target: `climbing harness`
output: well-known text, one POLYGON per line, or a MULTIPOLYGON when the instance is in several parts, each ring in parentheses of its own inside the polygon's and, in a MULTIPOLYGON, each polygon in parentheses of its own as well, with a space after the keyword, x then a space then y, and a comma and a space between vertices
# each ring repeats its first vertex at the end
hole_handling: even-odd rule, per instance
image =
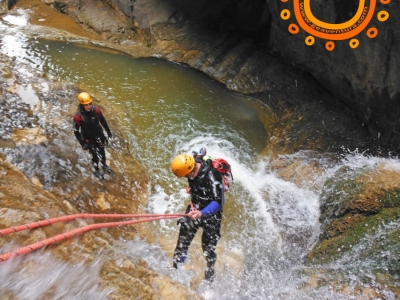
POLYGON ((72 215, 68 215, 49 219, 16 226, 0 230, 0 236, 1 236, 25 230, 34 229, 39 227, 43 227, 60 222, 76 220, 77 219, 88 219, 111 218, 145 218, 143 219, 122 221, 103 223, 98 223, 84 226, 49 238, 12 251, 4 254, 0 255, 0 263, 5 261, 13 257, 26 254, 34 251, 49 245, 63 241, 90 231, 100 229, 112 227, 122 226, 167 219, 179 218, 182 217, 187 216, 187 214, 76 214, 72 215))

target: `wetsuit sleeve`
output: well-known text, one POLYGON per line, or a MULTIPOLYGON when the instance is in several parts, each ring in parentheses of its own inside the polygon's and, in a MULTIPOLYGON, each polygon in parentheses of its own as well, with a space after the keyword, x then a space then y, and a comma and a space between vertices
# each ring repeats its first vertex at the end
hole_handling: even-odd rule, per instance
POLYGON ((83 146, 85 142, 80 132, 81 122, 82 121, 80 117, 79 116, 75 116, 73 122, 73 127, 75 136, 79 143, 83 146))
POLYGON ((221 208, 217 201, 212 201, 211 203, 207 205, 204 209, 201 210, 201 212, 203 216, 207 216, 215 213, 221 209, 221 208))
POLYGON ((224 192, 222 180, 222 176, 215 169, 211 169, 208 173, 208 178, 210 182, 210 188, 211 196, 210 198, 217 202, 220 206, 222 208, 224 204, 224 192), (216 174, 213 173, 215 172, 216 174))
POLYGON ((101 124, 106 131, 109 136, 110 136, 111 131, 106 120, 103 115, 101 111, 97 106, 96 108, 96 112, 99 118, 99 120, 101 124))

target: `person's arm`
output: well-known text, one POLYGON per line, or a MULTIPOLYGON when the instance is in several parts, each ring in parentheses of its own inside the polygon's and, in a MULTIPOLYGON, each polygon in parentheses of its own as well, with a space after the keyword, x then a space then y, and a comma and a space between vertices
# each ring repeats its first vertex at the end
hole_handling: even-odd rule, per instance
POLYGON ((225 202, 224 195, 224 191, 222 175, 216 170, 216 169, 212 168, 211 169, 208 173, 208 177, 210 186, 209 190, 211 194, 210 198, 217 202, 219 205, 221 210, 224 205, 224 200, 225 202))
POLYGON ((205 208, 200 211, 201 210, 194 210, 189 212, 188 214, 191 219, 197 219, 202 217, 203 216, 208 216, 213 214, 219 211, 221 208, 217 201, 212 201, 212 202, 208 204, 205 208))
POLYGON ((218 202, 214 200, 215 201, 210 202, 205 208, 201 210, 202 216, 208 216, 217 212, 221 209, 221 207, 218 202))
POLYGON ((96 113, 98 114, 99 120, 101 124, 106 131, 108 136, 108 138, 112 138, 112 134, 107 122, 101 111, 97 106, 96 109, 96 113))
POLYGON ((80 120, 79 116, 75 116, 73 122, 73 124, 74 134, 76 138, 82 147, 85 145, 85 142, 80 132, 80 126, 81 128, 80 122, 81 124, 81 118, 80 120))

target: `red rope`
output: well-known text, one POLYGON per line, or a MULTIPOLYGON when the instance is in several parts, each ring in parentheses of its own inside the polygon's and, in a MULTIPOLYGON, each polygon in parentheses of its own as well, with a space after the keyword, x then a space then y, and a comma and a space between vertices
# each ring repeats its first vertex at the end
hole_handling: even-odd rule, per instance
POLYGON ((76 220, 77 219, 87 219, 110 218, 141 218, 170 216, 179 217, 185 216, 185 214, 84 214, 80 214, 68 215, 49 219, 16 226, 0 230, 0 236, 1 236, 25 230, 39 228, 37 227, 42 227, 57 223, 59 222, 76 220))
POLYGON ((1 234, 3 235, 19 231, 41 227, 63 221, 68 221, 80 218, 140 218, 147 217, 146 219, 103 223, 98 223, 84 226, 49 238, 4 254, 0 255, 0 262, 3 262, 13 257, 26 254, 54 243, 60 242, 93 230, 142 223, 165 219, 170 219, 185 216, 187 214, 144 214, 140 215, 124 214, 77 214, 73 215, 69 215, 50 219, 31 223, 1 230, 1 234))

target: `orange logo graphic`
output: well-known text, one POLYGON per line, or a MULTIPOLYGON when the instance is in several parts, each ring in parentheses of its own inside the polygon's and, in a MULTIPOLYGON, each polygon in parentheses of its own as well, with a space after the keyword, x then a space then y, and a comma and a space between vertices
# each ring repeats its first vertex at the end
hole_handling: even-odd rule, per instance
MULTIPOLYGON (((288 31, 292 34, 298 34, 300 31, 299 25, 306 33, 311 34, 305 38, 305 44, 308 46, 312 46, 315 42, 315 37, 327 40, 325 46, 326 50, 331 51, 335 48, 335 41, 342 40, 349 40, 349 45, 352 49, 359 47, 359 40, 355 37, 368 27, 369 24, 374 15, 377 0, 369 0, 369 6, 365 4, 367 0, 359 0, 357 11, 351 19, 343 23, 338 24, 332 23, 327 23, 320 20, 315 17, 312 12, 310 2, 312 0, 281 0, 281 2, 286 3, 290 1, 293 1, 293 5, 294 15, 298 25, 294 23, 289 24, 288 31)), ((380 10, 377 14, 377 19, 381 22, 385 22, 389 17, 389 13, 384 10, 380 10)), ((375 38, 378 34, 378 29, 375 27, 370 27, 366 30, 366 34, 370 39, 375 38)), ((282 9, 280 16, 285 22, 291 18, 291 11, 288 9, 282 9)), ((391 0, 380 0, 380 3, 384 5, 389 4, 391 0)), ((349 0, 341 0, 345 1, 349 0)))

